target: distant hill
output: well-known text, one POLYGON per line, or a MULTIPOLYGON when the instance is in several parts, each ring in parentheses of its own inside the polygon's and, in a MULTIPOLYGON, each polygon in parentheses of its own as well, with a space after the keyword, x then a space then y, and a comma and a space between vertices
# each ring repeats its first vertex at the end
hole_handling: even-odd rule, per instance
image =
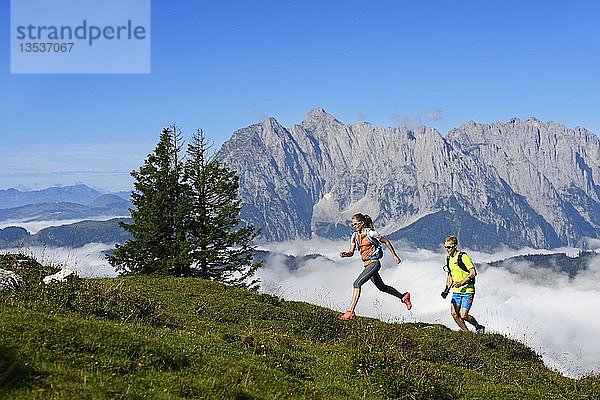
POLYGON ((131 221, 130 219, 124 218, 115 218, 105 221, 94 221, 86 220, 71 224, 56 226, 45 228, 32 235, 22 228, 11 227, 0 229, 0 247, 7 248, 15 248, 31 246, 64 247, 69 247, 74 248, 83 246, 89 243, 105 243, 109 244, 122 243, 131 238, 130 234, 118 225, 120 221, 131 221))
POLYGON ((526 273, 531 275, 531 271, 525 271, 525 268, 536 270, 543 274, 554 273, 566 273, 571 280, 579 273, 587 269, 592 261, 600 257, 599 254, 593 251, 583 251, 573 258, 563 253, 547 254, 539 254, 521 255, 498 261, 482 264, 481 268, 497 268, 506 269, 516 273, 526 273))
POLYGON ((115 194, 104 194, 90 202, 89 206, 93 208, 98 207, 119 207, 123 205, 129 203, 119 196, 115 194))
POLYGON ((81 185, 52 187, 40 190, 28 191, 21 191, 13 188, 0 190, 0 209, 13 208, 31 204, 46 203, 59 203, 63 202, 87 205, 104 194, 81 183, 81 185))
POLYGON ((131 199, 131 191, 121 191, 112 193, 110 193, 117 196, 125 200, 130 201, 131 199))
POLYGON ((130 216, 129 209, 133 207, 132 203, 115 195, 102 195, 86 205, 74 203, 60 202, 30 204, 13 208, 4 209, 0 209, 0 221, 18 221, 25 222, 83 219, 101 216, 130 216))
POLYGON ((29 236, 30 236, 29 232, 25 229, 21 227, 12 226, 0 229, 0 248, 5 247, 12 247, 11 244, 14 243, 18 243, 29 236))
POLYGON ((256 250, 254 257, 255 262, 259 261, 264 264, 270 261, 270 257, 281 257, 283 264, 290 270, 295 270, 299 268, 304 262, 318 259, 327 260, 327 257, 319 254, 310 254, 302 256, 285 255, 262 250, 256 250))

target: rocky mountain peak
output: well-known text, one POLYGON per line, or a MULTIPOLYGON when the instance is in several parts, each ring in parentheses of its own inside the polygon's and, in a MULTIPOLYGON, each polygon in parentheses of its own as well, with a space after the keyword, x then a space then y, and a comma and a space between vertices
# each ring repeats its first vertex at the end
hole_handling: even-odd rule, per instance
POLYGON ((316 120, 324 118, 331 118, 335 119, 332 115, 328 114, 323 108, 314 108, 310 110, 309 110, 306 115, 305 120, 316 120))
POLYGON ((535 117, 530 117, 525 120, 525 123, 530 124, 535 126, 539 126, 544 123, 543 122, 535 117))
POLYGON ((269 117, 262 122, 263 129, 270 130, 279 130, 284 129, 282 125, 278 122, 276 118, 273 117, 269 117))
POLYGON ((301 125, 304 127, 311 129, 318 129, 317 127, 341 125, 344 125, 339 121, 332 115, 328 113, 322 108, 312 108, 307 114, 304 120, 301 125))

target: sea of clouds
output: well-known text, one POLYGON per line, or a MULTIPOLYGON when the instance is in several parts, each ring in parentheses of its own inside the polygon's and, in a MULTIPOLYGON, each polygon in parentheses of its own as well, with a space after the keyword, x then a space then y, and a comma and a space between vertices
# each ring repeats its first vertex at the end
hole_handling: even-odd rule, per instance
MULTIPOLYGON (((596 317, 600 304, 600 257, 595 257, 587 268, 571 279, 565 274, 534 268, 523 262, 516 262, 504 268, 482 266, 479 270, 476 296, 471 313, 485 326, 488 333, 500 333, 525 343, 541 355, 546 365, 570 377, 576 377, 600 372, 600 342, 596 339, 600 328, 600 320, 596 317)), ((261 291, 289 300, 308 302, 343 312, 350 303, 353 282, 363 267, 358 257, 340 259, 339 252, 348 250, 348 242, 320 239, 269 244, 260 248, 270 251, 271 255, 257 274, 261 281, 261 291), (310 254, 319 254, 324 256, 302 262, 296 269, 290 270, 284 263, 285 255, 303 256, 310 254)), ((442 269, 446 254, 440 246, 440 251, 396 247, 402 263, 396 266, 387 250, 382 262, 381 276, 387 284, 411 293, 413 308, 409 312, 396 298, 380 292, 370 281, 364 285, 356 312, 358 316, 374 317, 389 322, 420 322, 442 324, 452 329, 458 329, 449 312, 449 298, 441 299, 440 292, 444 289, 446 273, 442 269)), ((80 248, 44 248, 6 249, 2 252, 18 251, 31 255, 43 263, 74 269, 83 277, 108 277, 117 275, 103 255, 114 246, 105 244, 89 244, 80 248)), ((507 250, 494 254, 468 252, 477 264, 504 259, 518 254, 545 253, 538 250, 524 249, 520 251, 507 250)), ((577 249, 559 249, 568 254, 577 255, 577 249)))

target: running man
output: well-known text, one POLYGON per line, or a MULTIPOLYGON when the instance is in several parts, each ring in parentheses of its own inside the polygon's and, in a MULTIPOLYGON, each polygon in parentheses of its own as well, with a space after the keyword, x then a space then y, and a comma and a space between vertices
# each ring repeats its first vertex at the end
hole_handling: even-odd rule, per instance
POLYGON ((475 277, 477 273, 476 269, 470 257, 464 252, 458 250, 458 240, 456 236, 448 236, 445 240, 444 246, 447 252, 446 263, 448 274, 446 282, 446 287, 441 297, 446 297, 450 289, 453 289, 451 304, 451 314, 453 318, 462 331, 469 331, 465 323, 465 321, 474 326, 477 334, 481 334, 485 333, 485 327, 479 324, 477 321, 469 312, 472 306, 475 294, 475 277))

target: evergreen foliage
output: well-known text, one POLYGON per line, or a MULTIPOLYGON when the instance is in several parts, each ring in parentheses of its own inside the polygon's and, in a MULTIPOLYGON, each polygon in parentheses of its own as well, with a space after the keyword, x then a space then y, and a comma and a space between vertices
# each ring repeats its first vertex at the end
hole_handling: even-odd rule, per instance
MULTIPOLYGON (((186 227, 187 237, 191 247, 190 256, 194 262, 193 275, 203 278, 216 280, 235 285, 244 285, 247 280, 251 278, 260 264, 253 262, 254 247, 250 243, 259 233, 250 225, 240 226, 239 214, 241 209, 241 200, 237 198, 239 180, 235 172, 229 171, 216 159, 206 157, 209 146, 202 130, 198 130, 193 136, 188 148, 184 172, 184 180, 187 193, 185 197, 187 202, 187 222, 186 227)), ((258 281, 252 281, 249 286, 254 286, 258 281)))
POLYGON ((254 249, 251 243, 258 233, 253 226, 243 226, 239 218, 241 200, 237 198, 239 183, 235 172, 229 170, 216 160, 208 157, 209 146, 201 129, 195 133, 185 155, 182 156, 183 141, 181 131, 175 124, 163 129, 158 143, 153 153, 149 155, 138 171, 133 171, 135 190, 132 194, 132 202, 135 208, 131 210, 132 223, 120 223, 134 237, 123 244, 117 244, 114 253, 106 258, 121 274, 138 274, 158 276, 176 276, 197 277, 225 282, 233 285, 253 287, 257 284, 256 279, 248 282, 260 265, 252 262, 254 249))

